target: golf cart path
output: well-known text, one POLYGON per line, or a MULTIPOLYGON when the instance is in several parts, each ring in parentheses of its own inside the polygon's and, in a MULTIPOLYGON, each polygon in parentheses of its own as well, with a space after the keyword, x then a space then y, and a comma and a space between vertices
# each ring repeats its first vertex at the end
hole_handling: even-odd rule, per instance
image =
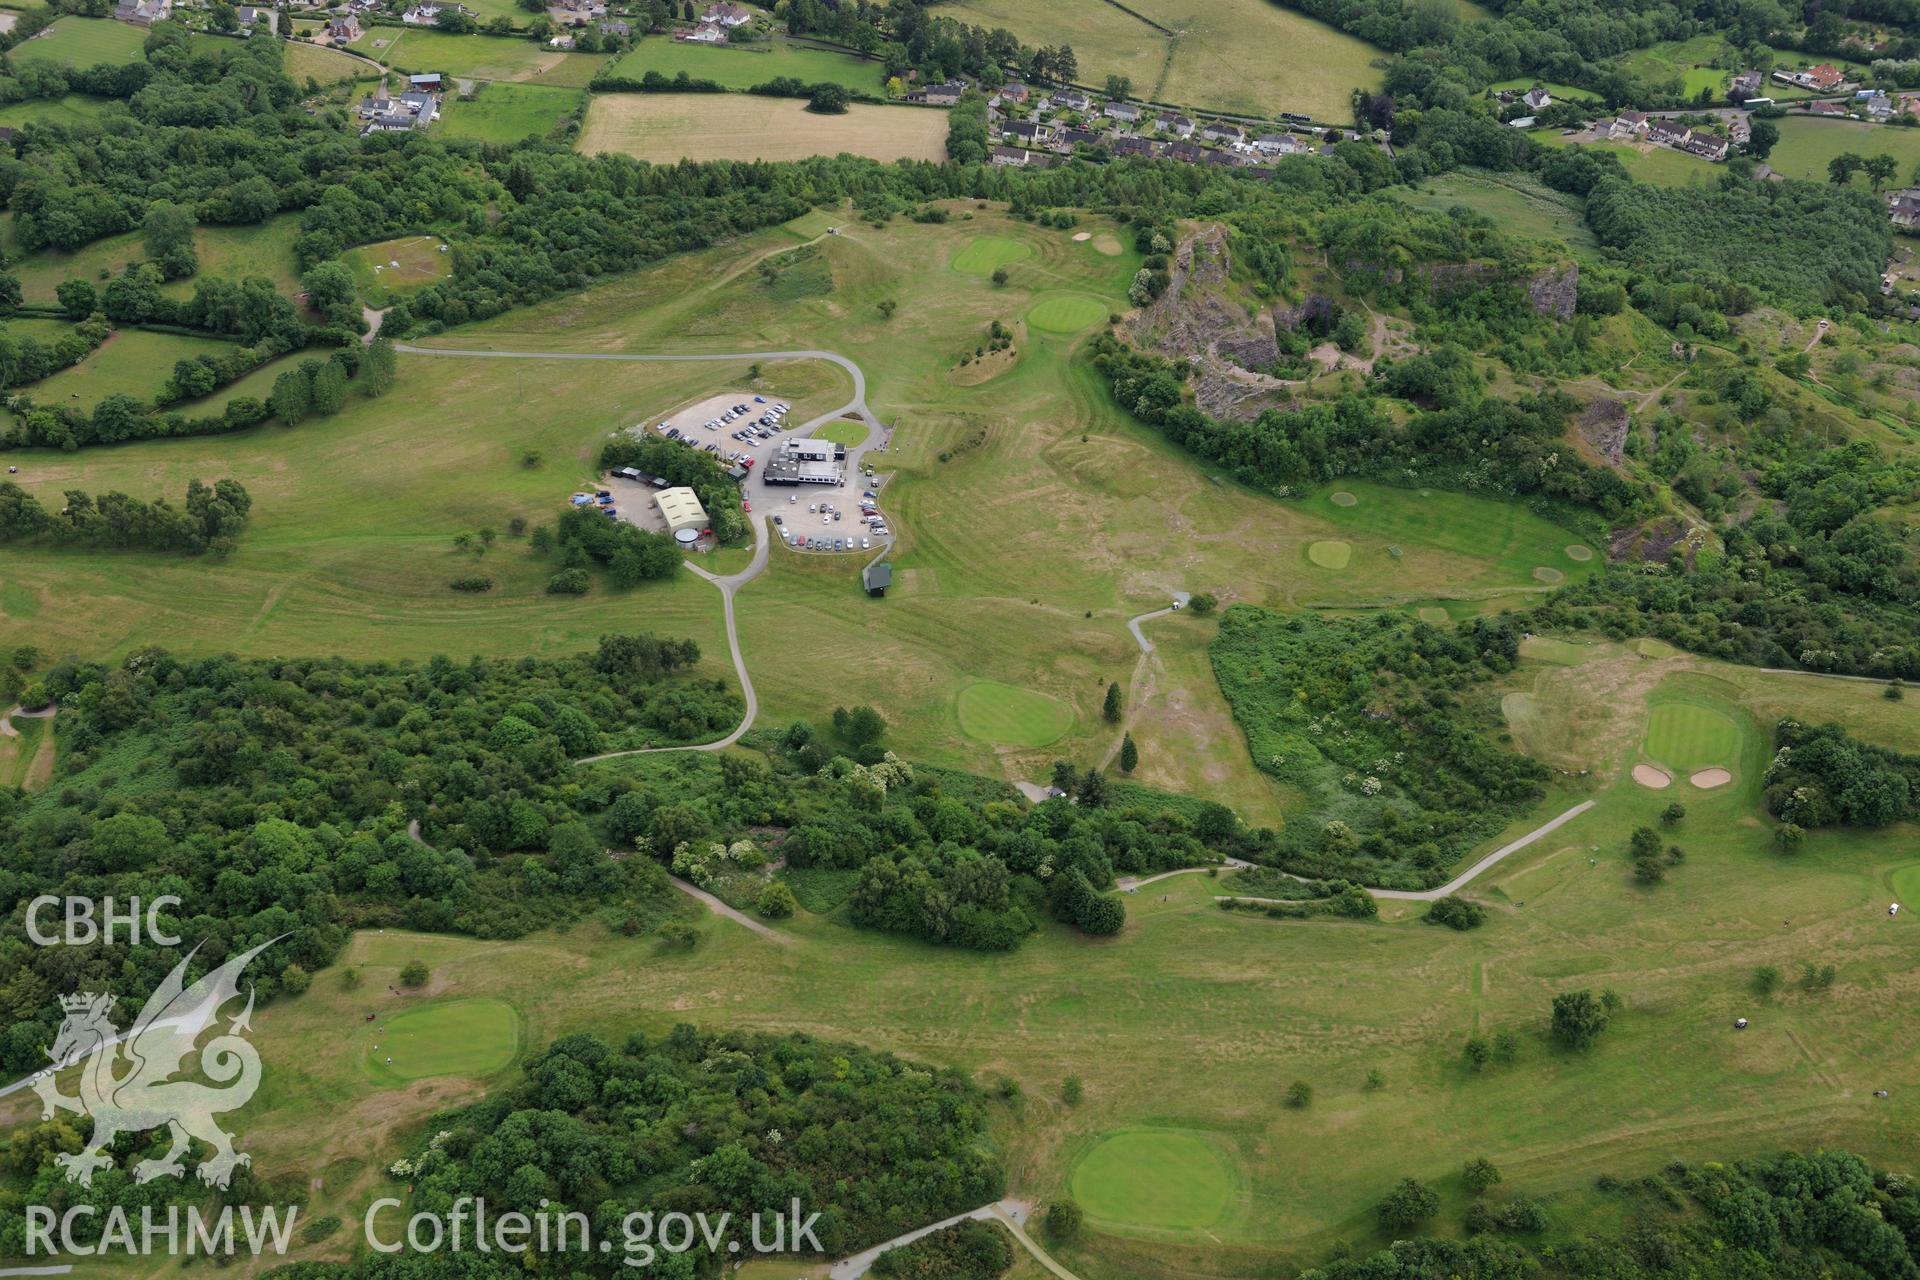
POLYGON ((1240 859, 1228 857, 1220 864, 1181 868, 1152 875, 1144 878, 1129 876, 1118 877, 1115 882, 1117 888, 1123 891, 1135 890, 1175 876, 1218 870, 1223 867, 1229 870, 1254 868, 1255 864, 1240 859))
POLYGON ((1144 655, 1154 652, 1154 646, 1147 638, 1141 629, 1141 624, 1173 613, 1186 606, 1190 599, 1190 594, 1184 591, 1173 592, 1176 604, 1130 618, 1127 622, 1127 626, 1144 655))
POLYGON ((18 730, 13 726, 12 721, 15 717, 34 719, 50 718, 57 712, 57 706, 52 705, 33 711, 26 710, 22 705, 16 704, 0 717, 0 736, 19 738, 18 730))
MULTIPOLYGON (((866 378, 859 364, 826 349, 690 354, 657 354, 558 352, 421 347, 413 344, 396 344, 396 351, 424 356, 506 359, 637 362, 722 362, 815 359, 832 363, 848 372, 853 382, 853 396, 846 404, 807 421, 797 431, 808 435, 816 428, 850 414, 858 416, 873 432, 885 429, 866 403, 866 378)), ((730 575, 716 575, 688 560, 685 566, 720 589, 730 653, 745 703, 745 713, 736 728, 723 738, 703 744, 635 749, 585 757, 576 763, 588 763, 659 752, 692 750, 717 751, 732 746, 750 729, 758 713, 757 697, 742 654, 735 617, 735 594, 765 569, 771 549, 766 514, 755 513, 751 520, 755 538, 754 556, 746 569, 730 575)), ((757 922, 741 917, 750 927, 763 928, 757 922)))
POLYGON ((792 945, 794 938, 761 922, 730 906, 716 896, 676 876, 670 876, 674 886, 682 892, 702 903, 715 914, 733 921, 781 945, 792 945))
POLYGON ((1596 802, 1588 800, 1575 805, 1549 821, 1488 854, 1452 880, 1439 887, 1422 891, 1368 890, 1375 898, 1415 901, 1434 901, 1453 893, 1512 854, 1529 846, 1594 807, 1596 802))
POLYGON ((1062 1280, 1079 1280, 1074 1274, 1052 1258, 1023 1228, 1033 1209, 1031 1202, 1014 1198, 1008 1198, 967 1211, 905 1233, 835 1263, 828 1272, 829 1280, 858 1280, 867 1274, 880 1255, 936 1232, 969 1220, 997 1223, 1006 1228, 1019 1244, 1053 1275, 1062 1280))

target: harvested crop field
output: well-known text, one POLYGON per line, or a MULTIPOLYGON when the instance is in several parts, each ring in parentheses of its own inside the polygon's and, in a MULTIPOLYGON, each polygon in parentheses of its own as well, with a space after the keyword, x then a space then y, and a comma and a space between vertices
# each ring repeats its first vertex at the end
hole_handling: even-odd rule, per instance
POLYGON ((578 146, 584 154, 619 153, 660 164, 682 160, 787 160, 847 152, 884 161, 911 159, 938 161, 945 159, 946 113, 937 110, 855 104, 843 116, 808 113, 802 101, 741 95, 623 94, 594 96, 578 146))

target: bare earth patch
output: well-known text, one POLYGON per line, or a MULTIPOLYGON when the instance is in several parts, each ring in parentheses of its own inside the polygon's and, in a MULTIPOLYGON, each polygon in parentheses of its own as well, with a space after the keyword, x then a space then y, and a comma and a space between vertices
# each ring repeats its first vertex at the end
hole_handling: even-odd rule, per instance
POLYGON ((1080 232, 1075 234, 1072 238, 1075 242, 1085 242, 1092 239, 1092 232, 1080 232))
POLYGON ((1710 768, 1694 772, 1689 779, 1690 783, 1698 789, 1713 789, 1724 785, 1731 781, 1732 775, 1728 770, 1721 768, 1710 768))
POLYGON ((1635 782, 1651 789, 1664 789, 1671 785, 1671 777, 1663 771, 1646 764, 1636 764, 1632 770, 1632 776, 1635 782))

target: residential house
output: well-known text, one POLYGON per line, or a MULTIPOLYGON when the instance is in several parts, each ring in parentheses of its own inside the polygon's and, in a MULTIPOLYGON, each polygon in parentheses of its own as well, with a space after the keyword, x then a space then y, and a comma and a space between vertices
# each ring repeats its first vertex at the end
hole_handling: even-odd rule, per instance
POLYGON ((728 39, 726 32, 716 25, 703 25, 690 32, 681 31, 675 36, 680 42, 718 45, 727 43, 728 39))
POLYGON ((149 27, 170 17, 173 0, 121 0, 114 10, 114 18, 142 27, 149 27))
POLYGON ((1028 102, 1031 96, 1031 90, 1026 84, 1015 81, 1009 81, 999 91, 999 95, 1003 100, 1019 104, 1024 104, 1028 102))
POLYGON ((401 17, 404 24, 417 26, 432 26, 436 24, 443 5, 432 3, 417 3, 405 11, 401 17))
POLYGON ((1169 154, 1172 159, 1188 163, 1199 163, 1208 153, 1206 149, 1190 141, 1176 140, 1169 145, 1169 154))
POLYGON ((1725 160, 1729 154, 1730 144, 1727 138, 1702 132, 1693 134, 1682 148, 1689 153, 1698 156, 1711 162, 1720 162, 1725 160))
POLYGON ((548 39, 547 44, 549 48, 558 51, 571 51, 575 46, 575 39, 572 35, 556 34, 548 39))
POLYGON ((1623 111, 1610 125, 1606 138, 1610 141, 1636 141, 1646 137, 1649 130, 1649 118, 1645 113, 1633 111, 1623 111))
POLYGON ((1845 82, 1845 76, 1840 70, 1828 63, 1821 63, 1809 69, 1807 75, 1812 86, 1823 91, 1832 91, 1841 87, 1845 82))
POLYGON ((1920 194, 1913 191, 1888 193, 1890 217, 1893 225, 1906 229, 1912 229, 1920 225, 1920 194))
POLYGON ((603 36, 626 38, 630 36, 632 31, 631 24, 623 20, 603 19, 597 23, 597 28, 603 36))
POLYGON ((1033 145, 1043 145, 1050 140, 1052 130, 1049 126, 1029 120, 1012 120, 1004 125, 1002 131, 1005 136, 1033 145))
POLYGON ((995 166, 1010 167, 1023 167, 1028 164, 1029 154, 1025 149, 1005 146, 995 146, 990 149, 990 163, 995 166))
POLYGON ((1212 150, 1204 152, 1204 163, 1210 164, 1222 167, 1241 167, 1244 163, 1241 157, 1230 151, 1222 150, 1212 150))
POLYGON ((1837 117, 1846 115, 1848 110, 1847 104, 1834 101, 1817 101, 1809 104, 1806 109, 1808 113, 1813 115, 1837 117))
POLYGON ((1069 111, 1083 113, 1091 106, 1091 99, 1083 93, 1076 91, 1070 90, 1055 95, 1055 99, 1062 109, 1069 111))
POLYGON ((1238 126, 1218 121, 1208 123, 1200 132, 1203 138, 1211 141, 1237 143, 1243 141, 1244 133, 1238 126))
POLYGON ((1120 136, 1115 138, 1111 144, 1112 153, 1117 157, 1122 156, 1151 157, 1159 154, 1166 144, 1134 136, 1120 136))
POLYGON ((348 43, 359 38, 362 33, 358 18, 351 14, 335 16, 329 19, 325 29, 327 38, 338 43, 348 43))
POLYGON ((1893 99, 1886 94, 1876 93, 1865 100, 1864 105, 1870 119, 1885 123, 1894 113, 1895 108, 1893 99))
POLYGON ((1058 141, 1069 150, 1080 145, 1093 146, 1102 142, 1102 137, 1098 132, 1076 127, 1069 127, 1060 132, 1058 141))
POLYGON ((729 0, 721 0, 706 10, 701 19, 703 23, 715 25, 727 30, 744 25, 752 20, 752 13, 741 5, 733 3, 729 0))
POLYGON ((1529 109, 1536 112, 1544 109, 1551 104, 1552 100, 1550 93, 1545 87, 1535 85, 1522 96, 1522 100, 1529 109))
POLYGON ((1657 144, 1683 148, 1692 136, 1690 127, 1666 120, 1658 120, 1650 123, 1647 134, 1647 140, 1657 144))
POLYGON ((1743 72, 1733 77, 1729 87, 1729 98, 1740 103, 1752 97, 1762 96, 1764 85, 1763 75, 1758 69, 1743 72))
POLYGON ((359 103, 358 114, 363 121, 362 136, 379 132, 400 132, 425 129, 439 115, 437 100, 431 93, 409 92, 392 97, 369 95, 359 103))
POLYGON ((1160 120, 1161 128, 1179 138, 1190 138, 1195 130, 1195 124, 1193 120, 1183 115, 1161 115, 1160 120))
POLYGON ((263 15, 261 11, 252 6, 239 6, 236 10, 236 24, 240 30, 249 31, 254 27, 263 15))
POLYGON ((1116 101, 1109 101, 1104 105, 1103 113, 1106 117, 1126 123, 1138 122, 1143 113, 1141 108, 1131 103, 1116 101))
POLYGON ((951 106, 957 103, 965 93, 967 86, 960 82, 947 82, 942 84, 932 85, 909 95, 910 100, 941 106, 951 106))
POLYGON ((1302 154, 1313 149, 1290 133, 1261 135, 1254 143, 1254 149, 1266 156, 1286 156, 1302 154))

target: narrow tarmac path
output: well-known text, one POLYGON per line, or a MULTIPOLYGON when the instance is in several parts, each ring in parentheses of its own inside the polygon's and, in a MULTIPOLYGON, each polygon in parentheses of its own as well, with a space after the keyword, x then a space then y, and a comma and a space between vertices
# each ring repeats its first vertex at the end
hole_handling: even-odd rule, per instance
POLYGON ((705 905, 715 914, 735 922, 762 936, 782 945, 791 945, 795 940, 793 936, 772 928, 727 904, 716 896, 676 876, 669 877, 677 889, 705 905))
POLYGON ((1434 901, 1453 893, 1512 854, 1529 846, 1594 807, 1596 801, 1588 800, 1575 805, 1551 820, 1494 851, 1442 886, 1422 891, 1368 890, 1375 898, 1415 901, 1434 901))
POLYGON ((835 1263, 828 1272, 829 1280, 857 1280, 866 1275, 880 1255, 967 1220, 994 1222, 1004 1226, 1039 1263, 1060 1280, 1079 1280, 1074 1274, 1056 1261, 1025 1232, 1024 1225, 1031 1216, 1033 1206, 1030 1202, 1015 1198, 1006 1198, 905 1233, 835 1263))

